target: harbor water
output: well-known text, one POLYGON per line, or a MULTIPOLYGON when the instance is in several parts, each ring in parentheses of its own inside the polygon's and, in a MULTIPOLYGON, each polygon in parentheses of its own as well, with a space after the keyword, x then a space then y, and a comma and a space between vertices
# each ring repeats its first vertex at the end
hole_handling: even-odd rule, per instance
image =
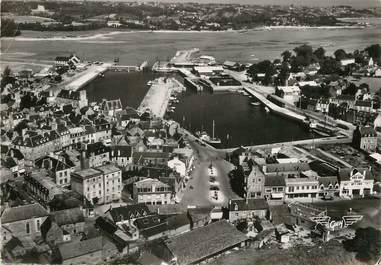
MULTIPOLYGON (((262 106, 254 106, 251 104, 252 99, 239 93, 223 93, 197 92, 190 90, 178 94, 179 103, 174 105, 175 111, 169 114, 169 118, 174 119, 187 129, 193 132, 203 130, 212 136, 212 127, 213 119, 215 122, 215 136, 219 137, 222 141, 222 147, 233 147, 243 145, 251 145, 307 139, 312 137, 301 124, 270 113, 267 113, 262 106)), ((125 73, 127 72, 114 72, 108 71, 103 78, 98 78, 85 87, 90 101, 99 101, 103 98, 115 99, 120 98, 124 107, 129 106, 137 108, 143 99, 149 88, 147 82, 158 77, 158 74, 137 72, 125 73)))

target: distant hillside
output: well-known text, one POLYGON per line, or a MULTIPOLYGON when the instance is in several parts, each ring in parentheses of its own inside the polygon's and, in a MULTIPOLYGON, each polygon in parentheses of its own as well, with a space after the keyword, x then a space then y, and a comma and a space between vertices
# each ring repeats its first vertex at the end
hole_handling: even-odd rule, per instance
MULTIPOLYGON (((290 5, 317 6, 332 6, 345 5, 352 6, 358 8, 377 7, 381 7, 381 2, 378 0, 318 0, 320 1, 314 0, 156 0, 156 2, 177 3, 175 2, 182 3, 190 2, 205 3, 222 3, 229 4, 233 3, 235 4, 272 5, 290 5)), ((139 2, 139 0, 117 0, 120 2, 139 2)), ((98 2, 107 1, 116 1, 114 0, 86 0, 89 1, 100 1, 98 2)), ((23 2, 32 1, 36 1, 34 0, 11 0, 14 1, 25 1, 23 2)), ((82 2, 84 0, 70 0, 71 2, 80 1, 82 2)), ((58 1, 68 1, 66 0, 55 0, 58 1)))

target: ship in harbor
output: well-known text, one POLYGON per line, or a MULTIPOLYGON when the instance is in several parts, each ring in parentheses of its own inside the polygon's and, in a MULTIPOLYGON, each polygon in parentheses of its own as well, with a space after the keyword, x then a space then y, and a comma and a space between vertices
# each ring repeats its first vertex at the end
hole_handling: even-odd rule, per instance
POLYGON ((201 140, 207 143, 212 145, 215 144, 221 144, 221 140, 219 138, 215 137, 214 133, 215 129, 215 122, 213 119, 213 124, 212 137, 209 136, 206 131, 201 131, 196 132, 196 136, 201 140))

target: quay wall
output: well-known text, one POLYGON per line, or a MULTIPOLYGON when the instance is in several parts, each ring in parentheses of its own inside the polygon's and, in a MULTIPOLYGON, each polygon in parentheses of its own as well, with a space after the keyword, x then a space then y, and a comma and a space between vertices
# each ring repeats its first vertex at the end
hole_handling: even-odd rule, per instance
POLYGON ((66 89, 75 91, 80 89, 95 79, 100 75, 105 73, 105 72, 109 70, 128 71, 126 72, 135 71, 140 71, 140 68, 138 66, 116 65, 115 65, 111 63, 105 63, 101 65, 93 65, 84 71, 79 73, 68 79, 64 81, 61 85, 62 86, 66 89))
POLYGON ((248 93, 253 96, 260 101, 273 112, 282 116, 301 122, 305 122, 304 121, 306 117, 303 115, 298 114, 290 110, 280 107, 274 103, 268 100, 266 97, 252 89, 245 87, 244 86, 244 90, 248 93))
POLYGON ((154 80, 149 90, 138 108, 138 111, 143 112, 149 110, 154 116, 163 118, 167 110, 168 105, 171 94, 175 91, 182 91, 184 88, 182 84, 174 78, 167 78, 161 77, 154 80))

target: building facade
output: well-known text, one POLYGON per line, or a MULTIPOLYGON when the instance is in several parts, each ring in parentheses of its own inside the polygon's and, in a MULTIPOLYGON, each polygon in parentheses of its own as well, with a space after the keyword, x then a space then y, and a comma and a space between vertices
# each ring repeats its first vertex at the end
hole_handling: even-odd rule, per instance
POLYGON ((172 204, 172 190, 170 186, 156 179, 149 178, 133 183, 133 198, 136 203, 144 203, 149 205, 172 204))

